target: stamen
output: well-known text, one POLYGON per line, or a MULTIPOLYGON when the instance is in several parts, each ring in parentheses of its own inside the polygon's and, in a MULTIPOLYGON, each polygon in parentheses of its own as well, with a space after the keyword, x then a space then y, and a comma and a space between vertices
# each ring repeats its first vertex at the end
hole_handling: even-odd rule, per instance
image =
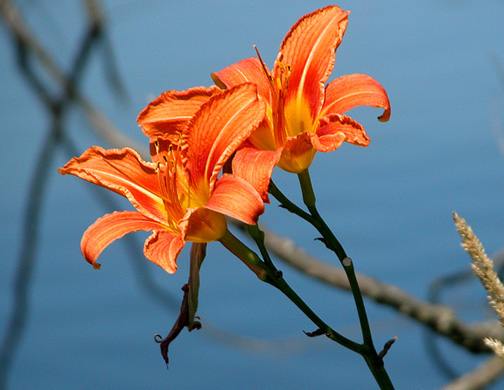
POLYGON ((176 174, 176 160, 172 159, 168 160, 167 161, 168 168, 175 176, 176 174))
MULTIPOLYGON (((282 56, 281 52, 277 58, 276 63, 279 66, 281 75, 275 81, 266 66, 259 52, 258 48, 254 45, 254 47, 261 65, 263 72, 267 78, 269 83, 271 95, 272 116, 274 137, 277 145, 280 146, 285 143, 283 108, 282 106, 285 93, 284 92, 288 83, 283 84, 284 78, 285 68, 282 62, 282 56)), ((290 66, 287 66, 288 73, 286 79, 291 75, 290 66)))
POLYGON ((264 75, 266 76, 269 82, 271 87, 273 87, 273 80, 262 58, 256 45, 253 45, 254 48, 257 54, 257 56, 261 64, 264 75))
POLYGON ((288 65, 286 66, 287 72, 285 79, 285 89, 288 89, 289 80, 291 75, 292 75, 292 69, 291 65, 288 65))
POLYGON ((288 82, 290 77, 292 73, 292 69, 291 65, 285 65, 280 61, 282 60, 277 60, 278 67, 280 70, 280 75, 276 80, 277 86, 280 91, 288 89, 288 82))
POLYGON ((280 91, 282 88, 282 83, 281 78, 278 78, 276 79, 277 87, 280 91))
POLYGON ((180 202, 180 195, 177 190, 178 184, 177 171, 178 149, 177 145, 170 143, 166 146, 157 141, 153 142, 154 147, 157 151, 159 157, 155 169, 158 177, 161 194, 166 212, 166 224, 174 231, 178 231, 178 221, 184 214, 184 210, 180 202), (161 151, 161 146, 164 149, 161 151))

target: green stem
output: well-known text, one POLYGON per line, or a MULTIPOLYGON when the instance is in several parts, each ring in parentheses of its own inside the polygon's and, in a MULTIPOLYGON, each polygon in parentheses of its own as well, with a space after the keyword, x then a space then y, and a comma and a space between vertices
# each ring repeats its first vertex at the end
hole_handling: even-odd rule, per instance
POLYGON ((315 227, 322 236, 323 240, 327 247, 335 253, 342 264, 351 288, 358 314, 363 340, 362 348, 360 353, 363 357, 381 389, 393 389, 393 386, 384 367, 383 360, 377 353, 375 349, 362 295, 357 280, 352 260, 348 257, 344 249, 331 230, 320 215, 316 207, 316 198, 313 189, 308 169, 298 174, 298 177, 302 191, 303 201, 310 213, 307 213, 289 200, 272 182, 270 183, 269 192, 288 210, 304 219, 315 227))
POLYGON ((305 204, 309 210, 313 207, 315 207, 316 199, 313 189, 308 169, 306 169, 297 175, 300 183, 300 185, 302 190, 303 200, 305 204))
POLYGON ((381 390, 394 390, 394 387, 390 378, 384 366, 383 361, 377 354, 372 355, 370 354, 362 354, 369 368, 381 390))
POLYGON ((271 180, 268 188, 268 192, 280 202, 281 207, 285 208, 290 212, 294 214, 299 216, 310 223, 316 223, 315 219, 308 213, 303 210, 295 204, 288 199, 278 188, 274 183, 272 179, 271 180))
MULTIPOLYGON (((264 234, 257 225, 247 225, 247 230, 258 246, 265 263, 273 269, 273 275, 277 277, 276 281, 277 283, 276 287, 279 289, 307 315, 319 328, 325 334, 334 341, 359 354, 364 358, 380 389, 389 390, 394 390, 393 385, 384 367, 383 360, 376 352, 372 340, 368 340, 370 343, 359 344, 352 341, 339 334, 323 322, 301 299, 284 280, 280 273, 275 267, 264 244, 264 234)), ((349 266, 353 268, 351 260, 347 257, 343 262, 344 266, 349 266)), ((353 275, 355 280, 355 271, 353 275)))
POLYGON ((246 225, 246 229, 249 235, 253 238, 257 245, 259 249, 264 262, 272 269, 276 272, 276 268, 273 263, 270 256, 268 251, 264 243, 264 232, 260 230, 259 226, 257 225, 246 225))
POLYGON ((351 289, 357 309, 364 341, 364 343, 374 350, 372 337, 368 320, 361 292, 356 277, 352 260, 348 257, 342 246, 318 212, 315 203, 315 197, 308 169, 306 169, 298 175, 305 203, 316 223, 314 225, 322 236, 328 248, 335 252, 343 266, 351 287, 351 289))
POLYGON ((237 238, 228 230, 220 240, 222 244, 245 263, 252 270, 259 268, 267 274, 261 274, 260 279, 275 286, 278 289, 298 307, 320 330, 320 334, 324 334, 332 340, 349 349, 362 355, 363 351, 366 347, 347 338, 335 331, 316 315, 313 311, 297 294, 288 284, 283 277, 281 272, 275 268, 264 245, 263 234, 256 225, 248 227, 250 234, 258 244, 261 252, 266 257, 264 262, 250 249, 237 238))
POLYGON ((219 241, 231 252, 236 256, 253 272, 254 272, 259 279, 272 285, 276 286, 269 276, 269 267, 264 262, 259 259, 259 257, 237 238, 228 230, 227 230, 223 237, 221 237, 219 241))

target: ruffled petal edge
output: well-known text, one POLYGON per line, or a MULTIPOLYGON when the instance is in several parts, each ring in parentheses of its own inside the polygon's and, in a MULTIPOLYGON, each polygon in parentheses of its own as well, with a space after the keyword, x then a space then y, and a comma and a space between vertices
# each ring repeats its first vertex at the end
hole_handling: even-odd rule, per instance
POLYGON ((180 253, 185 245, 185 242, 180 234, 173 234, 167 231, 158 230, 153 232, 153 234, 147 238, 144 247, 144 253, 147 258, 148 259, 162 268, 168 273, 173 274, 177 269, 177 260, 180 253))
POLYGON ((196 87, 183 91, 166 91, 146 106, 140 113, 137 118, 137 122, 147 136, 152 138, 159 137, 166 137, 172 135, 180 135, 184 129, 186 124, 194 114, 198 111, 201 106, 213 96, 221 92, 219 88, 215 86, 209 87, 196 87))

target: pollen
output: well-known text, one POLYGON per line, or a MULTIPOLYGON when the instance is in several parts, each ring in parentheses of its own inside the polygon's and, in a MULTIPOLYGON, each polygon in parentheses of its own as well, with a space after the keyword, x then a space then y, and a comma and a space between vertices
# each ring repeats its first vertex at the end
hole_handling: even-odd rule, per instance
POLYGON ((280 75, 276 80, 277 86, 279 90, 286 90, 288 89, 288 85, 289 79, 292 73, 292 68, 290 64, 285 65, 281 62, 283 61, 278 61, 278 67, 280 70, 280 75))
POLYGON ((282 89, 282 82, 281 78, 278 78, 276 79, 277 87, 279 90, 282 89))

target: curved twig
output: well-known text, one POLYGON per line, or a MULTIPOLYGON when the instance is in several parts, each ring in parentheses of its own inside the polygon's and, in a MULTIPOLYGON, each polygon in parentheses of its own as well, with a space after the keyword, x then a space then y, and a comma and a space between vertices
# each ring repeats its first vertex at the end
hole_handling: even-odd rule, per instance
MULTIPOLYGON (((483 341, 484 336, 504 340, 504 331, 496 321, 475 323, 469 324, 461 320, 449 306, 434 304, 421 300, 396 287, 358 272, 357 277, 363 295, 376 302, 392 308, 398 312, 428 327, 437 333, 464 347, 468 350, 475 353, 487 353, 491 351, 483 341)), ((332 265, 326 263, 310 255, 298 246, 290 239, 278 235, 261 224, 261 228, 265 233, 265 243, 269 251, 274 254, 281 260, 307 275, 331 286, 350 291, 350 287, 346 278, 344 271, 332 265)))
POLYGON ((473 370, 458 378, 442 388, 441 390, 471 390, 482 389, 491 384, 501 376, 504 374, 504 359, 497 356, 493 356, 473 370))

